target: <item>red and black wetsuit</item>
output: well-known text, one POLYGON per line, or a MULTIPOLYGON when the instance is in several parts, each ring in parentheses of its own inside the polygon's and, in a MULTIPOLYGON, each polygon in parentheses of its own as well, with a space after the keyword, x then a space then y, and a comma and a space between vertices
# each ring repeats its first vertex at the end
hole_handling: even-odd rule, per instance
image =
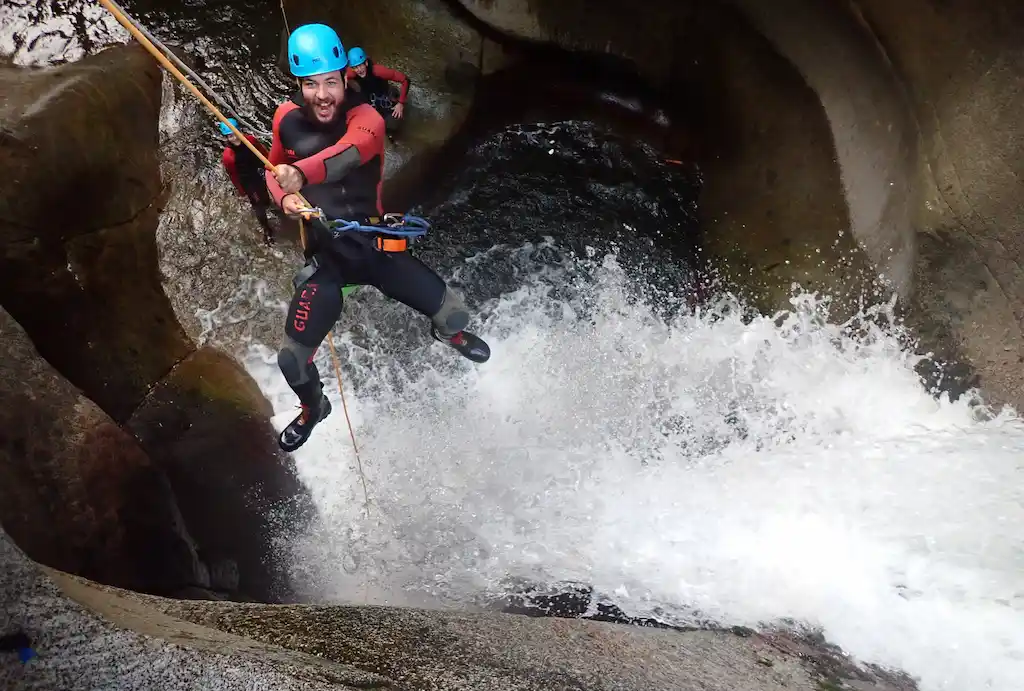
MULTIPOLYGON (((250 193, 254 192, 259 195, 269 204, 269 199, 266 187, 263 164, 248 147, 243 144, 238 145, 228 144, 222 152, 222 163, 231 180, 240 196, 246 196, 251 198, 250 193)), ((253 134, 248 134, 244 137, 255 146, 265 157, 268 153, 266 149, 253 134)))
MULTIPOLYGON (((446 284, 436 273, 406 251, 396 252, 378 250, 375 234, 349 230, 335 237, 319 224, 307 224, 307 268, 299 275, 287 318, 285 345, 279 354, 279 364, 290 385, 304 405, 317 405, 320 399, 320 381, 312 356, 342 313, 342 286, 365 284, 433 319, 440 328, 458 331, 469 319, 462 306, 446 300, 446 284), (455 313, 456 326, 448 325, 455 313)), ((269 160, 275 165, 287 163, 301 170, 307 182, 300 192, 310 204, 323 210, 330 218, 373 223, 373 217, 382 217, 381 192, 384 152, 384 120, 357 92, 347 90, 334 122, 325 126, 308 114, 300 93, 277 108, 273 123, 273 140, 269 160)), ((285 194, 271 171, 265 176, 272 198, 279 206, 285 194)))
MULTIPOLYGON (((254 214, 264 231, 265 238, 269 239, 274 235, 266 214, 270 205, 270 198, 267 188, 264 173, 265 169, 263 164, 248 147, 243 144, 236 145, 228 144, 222 152, 222 163, 239 195, 247 198, 251 204, 254 214)), ((269 155, 267 150, 253 134, 245 134, 245 138, 255 146, 265 156, 269 155)))
POLYGON ((375 107, 385 120, 387 130, 390 131, 399 125, 391 112, 395 102, 405 105, 410 84, 408 76, 401 72, 375 63, 371 60, 366 60, 367 72, 365 77, 359 77, 352 67, 347 68, 346 74, 349 81, 358 85, 360 91, 371 104, 375 107), (400 82, 400 87, 396 90, 390 82, 400 82))
MULTIPOLYGON (((347 91, 333 123, 325 125, 307 115, 300 93, 278 107, 273 120, 273 142, 268 158, 275 166, 286 162, 300 169, 307 180, 301 194, 313 205, 320 208, 332 219, 361 220, 382 215, 381 198, 384 152, 384 124, 378 113, 356 92, 347 91)), ((276 204, 280 205, 284 194, 272 173, 266 173, 267 186, 276 204)))

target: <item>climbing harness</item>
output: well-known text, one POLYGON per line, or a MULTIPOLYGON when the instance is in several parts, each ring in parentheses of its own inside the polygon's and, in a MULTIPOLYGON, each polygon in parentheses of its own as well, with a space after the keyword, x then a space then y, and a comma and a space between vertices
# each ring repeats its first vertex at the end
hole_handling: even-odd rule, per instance
POLYGON ((346 232, 363 232, 377 235, 374 241, 377 250, 391 252, 404 252, 412 246, 413 238, 425 236, 430 227, 430 223, 420 217, 396 213, 386 213, 383 218, 373 217, 368 220, 371 225, 365 225, 357 221, 349 221, 341 219, 329 219, 320 208, 309 207, 300 210, 304 219, 320 223, 331 233, 332 237, 337 238, 346 232), (382 237, 389 235, 394 237, 382 237))
MULTIPOLYGON (((365 225, 359 222, 340 219, 329 219, 319 207, 306 207, 298 211, 305 221, 321 224, 330 233, 332 238, 337 239, 347 232, 359 232, 375 234, 374 245, 379 251, 390 252, 406 252, 412 245, 415 237, 421 237, 428 232, 430 225, 425 219, 415 216, 396 213, 387 213, 382 217, 372 217, 367 220, 371 225, 365 225), (396 237, 382 237, 389 234, 396 237)), ((314 254, 293 278, 293 285, 296 289, 311 278, 318 270, 327 264, 314 254)), ((357 285, 344 285, 342 292, 343 296, 356 289, 357 285)))
MULTIPOLYGON (((218 120, 223 123, 248 147, 267 169, 273 171, 274 166, 253 143, 248 140, 209 99, 192 84, 189 80, 154 44, 134 19, 130 19, 112 0, 98 0, 132 35, 145 48, 152 54, 155 59, 197 97, 204 106, 213 113, 218 120)), ((345 398, 340 365, 333 339, 333 335, 329 332, 327 336, 342 402, 346 421, 350 435, 364 492, 365 508, 369 518, 369 499, 366 481, 345 398)), ((304 224, 301 219, 299 223, 301 245, 305 251, 307 243, 304 224)), ((296 193, 303 206, 310 211, 315 210, 301 194, 296 193)), ((209 92, 214 93, 212 89, 206 87, 209 92)))
POLYGON ((133 23, 138 29, 151 43, 162 51, 183 72, 189 75, 196 82, 212 95, 215 100, 239 122, 252 132, 263 138, 272 136, 272 133, 255 126, 239 115, 237 110, 206 83, 195 71, 190 68, 143 26, 114 1, 109 0, 111 5, 117 9, 123 16, 133 23))

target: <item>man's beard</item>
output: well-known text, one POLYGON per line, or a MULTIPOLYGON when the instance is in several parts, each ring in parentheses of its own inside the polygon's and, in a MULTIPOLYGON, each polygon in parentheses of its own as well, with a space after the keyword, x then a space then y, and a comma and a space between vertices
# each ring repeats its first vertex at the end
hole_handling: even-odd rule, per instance
POLYGON ((307 101, 305 105, 307 114, 311 120, 321 125, 330 125, 337 121, 340 111, 339 103, 335 101, 328 106, 331 114, 328 120, 322 120, 320 116, 320 106, 314 102, 312 103, 307 101))

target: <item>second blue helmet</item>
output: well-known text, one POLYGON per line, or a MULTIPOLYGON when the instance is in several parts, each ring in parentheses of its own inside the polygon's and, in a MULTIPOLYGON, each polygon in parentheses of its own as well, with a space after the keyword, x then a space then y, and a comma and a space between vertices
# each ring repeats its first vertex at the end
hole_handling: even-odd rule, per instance
POLYGON ((366 54, 361 47, 354 47, 348 51, 348 61, 350 66, 356 67, 366 62, 367 58, 366 54))

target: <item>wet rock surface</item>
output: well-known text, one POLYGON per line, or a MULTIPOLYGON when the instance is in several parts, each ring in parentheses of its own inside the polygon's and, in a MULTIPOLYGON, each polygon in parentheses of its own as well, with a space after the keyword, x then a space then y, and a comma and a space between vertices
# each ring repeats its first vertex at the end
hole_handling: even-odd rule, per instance
POLYGON ((374 687, 377 677, 293 652, 287 652, 173 619, 154 610, 142 608, 130 600, 108 598, 69 576, 53 572, 73 595, 73 600, 15 546, 8 535, 0 530, 0 610, 4 615, 0 622, 4 634, 18 630, 28 635, 35 657, 23 665, 14 654, 0 654, 0 688, 27 691, 61 689, 177 690, 224 689, 228 691, 276 690, 315 691, 374 687), (98 594, 106 605, 95 606, 98 594))
POLYGON ((1 121, 7 134, 0 149, 0 159, 13 175, 0 198, 0 220, 4 250, 0 263, 0 299, 52 364, 120 423, 142 399, 149 385, 160 378, 192 348, 163 293, 157 268, 157 250, 152 238, 161 186, 156 147, 160 100, 160 72, 142 49, 112 50, 52 71, 34 71, 16 68, 3 70, 5 98, 1 121))
POLYGON ((214 565, 215 589, 234 584, 225 590, 265 601, 288 597, 286 547, 292 532, 312 510, 289 457, 266 451, 276 446, 276 438, 267 421, 273 412, 253 380, 237 363, 211 347, 203 347, 191 354, 156 386, 126 425, 154 460, 167 473, 185 520, 196 539, 203 562, 214 565))
POLYGON ((961 1, 938 3, 919 0, 895 8, 873 0, 860 0, 855 6, 901 82, 921 138, 912 180, 918 197, 913 213, 919 259, 914 268, 916 308, 931 319, 924 327, 934 329, 926 344, 951 358, 962 357, 977 376, 974 380, 994 403, 1010 402, 1019 410, 1024 409, 1024 247, 1021 230, 1024 225, 1024 190, 1019 183, 1024 174, 1024 141, 1019 114, 1024 106, 1024 52, 1019 37, 1024 27, 1024 8, 1011 0, 991 0, 980 5, 961 1))
MULTIPOLYGON (((408 691, 488 688, 521 691, 576 689, 583 691, 648 689, 769 691, 775 689, 815 690, 841 684, 851 665, 842 662, 843 673, 828 675, 818 662, 825 648, 804 641, 760 636, 747 631, 670 631, 573 620, 376 607, 267 606, 254 604, 174 601, 115 589, 49 569, 39 570, 3 534, 0 538, 0 599, 14 626, 28 634, 39 657, 22 667, 13 657, 0 658, 0 680, 25 689, 115 686, 120 689, 163 688, 329 689, 386 688, 408 691)), ((912 686, 893 686, 864 670, 854 681, 864 691, 904 691, 912 686)))
MULTIPOLYGON (((13 176, 0 197, 0 302, 40 356, 53 367, 54 388, 36 380, 36 409, 11 411, 30 415, 13 430, 31 432, 27 424, 46 411, 62 426, 49 432, 70 434, 65 450, 52 435, 45 438, 61 460, 51 467, 43 450, 26 459, 18 455, 20 441, 12 440, 11 473, 38 473, 43 486, 84 483, 88 504, 50 507, 81 534, 65 550, 40 543, 37 535, 21 532, 65 568, 159 592, 210 585, 207 561, 232 560, 240 567, 239 595, 266 600, 284 596, 285 586, 272 554, 278 532, 297 516, 281 507, 300 500, 302 488, 277 447, 269 420, 269 405, 247 374, 224 351, 196 346, 181 327, 162 287, 155 236, 164 190, 159 166, 158 127, 162 99, 161 76, 152 58, 139 47, 123 45, 54 69, 4 68, 0 71, 6 94, 0 117, 4 131, 0 159, 13 176), (187 540, 168 546, 177 533, 188 535, 198 529, 198 560, 187 540), (83 555, 105 539, 111 545, 86 559, 83 555), (72 459, 79 474, 63 472, 72 459), (139 443, 117 428, 126 424, 139 443), (95 429, 85 429, 88 418, 97 420, 95 429)), ((13 387, 19 362, 13 361, 10 378, 13 387)))

